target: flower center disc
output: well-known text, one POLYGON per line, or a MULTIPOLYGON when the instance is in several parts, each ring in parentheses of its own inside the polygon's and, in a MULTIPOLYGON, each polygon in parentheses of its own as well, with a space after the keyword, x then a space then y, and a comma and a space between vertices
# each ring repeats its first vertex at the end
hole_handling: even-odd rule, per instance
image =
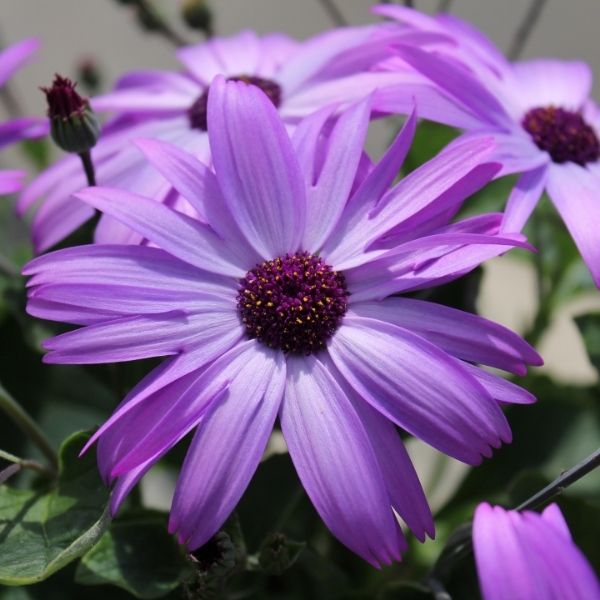
POLYGON ((257 339, 269 347, 283 350, 287 353, 309 354, 322 350, 339 325, 342 317, 346 313, 348 293, 344 276, 335 271, 318 257, 304 252, 285 256, 264 262, 248 272, 242 281, 237 299, 240 316, 249 337, 257 339))
POLYGON ((587 163, 596 161, 600 156, 600 144, 597 136, 593 128, 587 124, 579 113, 551 106, 542 108, 534 108, 527 112, 522 121, 522 126, 531 136, 533 140, 539 148, 548 152, 555 163, 573 162, 583 166, 587 163))
MULTIPOLYGON (((227 78, 228 81, 240 81, 249 85, 253 85, 262 90, 277 109, 281 105, 281 87, 275 82, 271 80, 249 75, 240 75, 227 78)), ((208 89, 206 89, 194 102, 188 110, 188 116, 191 129, 207 130, 207 113, 208 89)))

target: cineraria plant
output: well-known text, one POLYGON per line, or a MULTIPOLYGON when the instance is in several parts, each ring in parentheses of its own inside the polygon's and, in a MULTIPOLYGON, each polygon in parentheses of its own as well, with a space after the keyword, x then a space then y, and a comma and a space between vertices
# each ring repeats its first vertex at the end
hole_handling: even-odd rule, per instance
MULTIPOLYGON (((584 292, 598 305, 600 120, 590 95, 591 70, 585 63, 545 59, 512 62, 479 31, 452 14, 428 14, 389 3, 373 8, 383 21, 348 25, 335 2, 321 2, 337 26, 304 41, 248 30, 222 37, 205 0, 182 1, 181 19, 202 41, 190 40, 148 0, 119 0, 123 11, 143 29, 175 44, 181 70, 139 69, 122 75, 112 90, 104 89, 98 59, 79 59, 79 81, 52 64, 53 80, 38 83, 47 115, 25 116, 11 76, 30 59, 47 59, 39 40, 18 41, 0 52, 1 97, 11 118, 0 125, 0 147, 20 143, 19 169, 0 170, 0 193, 6 196, 0 215, 0 413, 0 599, 160 598, 211 599, 599 600, 598 382, 560 382, 550 365, 541 373, 547 345, 538 345, 566 304, 584 292), (525 268, 536 278, 537 304, 521 335, 485 316, 487 281, 499 260, 512 273, 525 268), (367 138, 384 130, 382 152, 370 155, 367 138), (64 154, 51 163, 52 144, 64 154)), ((600 312, 578 313, 575 320, 592 367, 600 372, 600 312)), ((515 60, 544 5, 534 1, 517 33, 509 55, 515 60)), ((492 305, 531 302, 509 276, 492 305)))

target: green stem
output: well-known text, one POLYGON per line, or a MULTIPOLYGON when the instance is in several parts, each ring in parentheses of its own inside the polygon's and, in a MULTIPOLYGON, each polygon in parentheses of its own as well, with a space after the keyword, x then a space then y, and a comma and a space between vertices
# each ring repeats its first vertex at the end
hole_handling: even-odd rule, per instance
POLYGON ((7 414, 38 447, 48 460, 52 471, 55 472, 58 468, 58 460, 57 455, 53 447, 41 429, 27 413, 0 384, 0 409, 7 414))
POLYGON ((53 477, 55 473, 51 471, 46 467, 40 463, 34 460, 28 459, 24 459, 2 450, 0 450, 0 458, 24 468, 33 470, 48 477, 53 477))

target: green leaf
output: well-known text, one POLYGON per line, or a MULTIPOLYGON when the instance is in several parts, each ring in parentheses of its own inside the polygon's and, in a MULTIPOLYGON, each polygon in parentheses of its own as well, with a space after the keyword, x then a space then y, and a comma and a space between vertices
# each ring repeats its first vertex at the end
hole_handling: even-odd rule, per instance
POLYGON ((96 545, 84 555, 76 571, 76 582, 87 585, 113 584, 129 592, 138 598, 146 599, 161 598, 179 586, 182 581, 190 575, 190 567, 181 548, 172 536, 168 534, 165 516, 154 512, 146 511, 115 520, 96 545))
POLYGON ((590 361, 600 375, 600 312, 576 317, 575 321, 583 338, 590 361))
POLYGON ((60 474, 56 483, 44 489, 30 490, 19 490, 4 486, 0 486, 0 583, 7 585, 23 585, 41 581, 82 555, 96 543, 110 523, 107 506, 109 493, 99 478, 93 453, 88 453, 79 460, 78 453, 89 437, 88 433, 76 433, 65 441, 60 450, 60 474))

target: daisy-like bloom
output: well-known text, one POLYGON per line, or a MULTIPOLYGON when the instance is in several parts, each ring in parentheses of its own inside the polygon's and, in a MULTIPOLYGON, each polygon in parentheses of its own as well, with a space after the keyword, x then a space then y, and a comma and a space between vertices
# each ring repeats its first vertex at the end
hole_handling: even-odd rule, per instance
MULTIPOLYGON (((0 87, 4 86, 16 71, 26 64, 39 48, 39 40, 31 38, 17 43, 0 52, 0 87)), ((8 145, 24 139, 43 136, 47 131, 47 126, 38 118, 19 118, 0 123, 0 150, 8 145)), ((25 173, 19 170, 0 170, 0 195, 9 194, 20 190, 25 173)))
MULTIPOLYGON (((140 137, 154 138, 172 143, 207 162, 209 151, 207 127, 207 90, 212 79, 219 74, 254 85, 266 94, 290 129, 304 116, 334 102, 341 108, 366 95, 375 88, 399 83, 405 78, 403 73, 370 71, 370 67, 388 54, 391 41, 403 40, 407 43, 437 43, 446 39, 439 35, 408 30, 399 33, 397 28, 372 26, 333 30, 300 44, 279 33, 260 37, 250 30, 230 37, 212 39, 208 42, 178 50, 177 55, 183 66, 183 71, 139 71, 126 74, 111 93, 91 99, 94 111, 108 111, 117 115, 105 128, 92 153, 98 184, 113 186, 143 194, 192 215, 194 210, 145 160, 142 154, 130 141, 140 137)), ((94 214, 92 208, 72 198, 72 194, 87 185, 79 159, 68 156, 40 174, 22 194, 18 206, 21 215, 35 206, 31 237, 37 252, 45 251, 68 235, 94 214)), ((113 219, 103 217, 96 230, 96 242, 101 243, 140 243, 141 237, 113 219)))
MULTIPOLYGON (((420 89, 427 118, 463 128, 472 136, 493 136, 497 144, 496 158, 505 166, 500 174, 522 173, 508 201, 503 231, 520 232, 545 190, 571 234, 596 283, 600 288, 600 244, 597 239, 600 225, 600 109, 590 97, 592 75, 587 63, 540 58, 510 64, 491 41, 470 25, 450 15, 431 17, 403 7, 379 6, 377 12, 420 30, 451 35, 457 44, 443 46, 443 52, 428 52, 401 44, 396 47, 400 58, 388 62, 386 69, 405 69, 407 63, 434 83, 438 89, 420 89)), ((406 98, 392 89, 378 108, 392 112, 406 110, 406 98)))
POLYGON ((196 430, 176 487, 169 527, 190 550, 202 546, 218 530, 237 503, 259 463, 277 417, 295 467, 315 507, 336 537, 375 566, 398 558, 406 545, 394 514, 399 514, 420 540, 433 533, 432 517, 418 480, 394 424, 458 459, 475 465, 512 436, 500 404, 533 402, 530 393, 473 365, 480 362, 523 375, 527 364, 542 364, 538 354, 516 334, 482 318, 421 300, 389 296, 449 281, 522 241, 520 236, 497 236, 502 215, 492 214, 448 225, 464 197, 485 185, 499 168, 487 162, 491 141, 468 141, 442 154, 390 188, 412 141, 416 119, 414 113, 386 155, 374 167, 362 152, 371 112, 370 97, 350 107, 330 127, 331 107, 306 119, 290 138, 269 97, 254 86, 217 77, 211 87, 208 102, 208 132, 214 171, 181 149, 152 139, 137 142, 150 161, 195 208, 197 219, 151 199, 111 188, 87 188, 77 198, 131 228, 152 245, 94 245, 65 249, 34 259, 24 271, 31 276, 28 312, 39 317, 85 326, 45 342, 47 363, 104 363, 163 356, 170 357, 136 386, 96 435, 100 469, 106 483, 113 483, 113 512, 146 470, 189 431, 196 430))
POLYGON ((484 600, 600 600, 600 584, 593 570, 583 554, 572 540, 569 529, 557 504, 550 505, 540 514, 529 511, 520 512, 484 503, 477 506, 473 526, 473 541, 480 586, 484 600))

